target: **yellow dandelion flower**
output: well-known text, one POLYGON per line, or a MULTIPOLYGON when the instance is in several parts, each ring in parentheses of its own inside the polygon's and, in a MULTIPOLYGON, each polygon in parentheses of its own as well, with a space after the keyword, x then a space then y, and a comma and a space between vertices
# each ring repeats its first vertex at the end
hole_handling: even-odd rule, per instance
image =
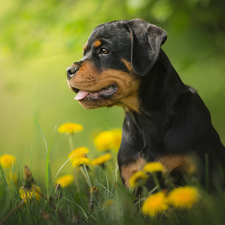
POLYGON ((68 175, 61 176, 61 177, 57 179, 55 183, 58 184, 60 184, 62 188, 66 187, 71 184, 74 179, 73 175, 68 174, 68 175))
POLYGON ((73 168, 74 167, 78 167, 82 165, 83 164, 87 166, 90 162, 90 159, 89 159, 85 157, 80 157, 75 159, 74 159, 72 163, 73 168))
POLYGON ((141 171, 137 171, 139 172, 134 173, 131 177, 129 181, 129 183, 130 187, 131 187, 135 188, 138 184, 143 183, 145 183, 147 181, 148 177, 148 176, 145 172, 141 171))
POLYGON ((40 192, 41 194, 41 191, 39 187, 34 185, 33 184, 29 190, 23 189, 21 189, 19 190, 20 196, 23 200, 25 197, 25 203, 27 203, 27 199, 31 199, 31 201, 34 197, 37 201, 41 198, 40 192))
POLYGON ((155 194, 153 194, 147 198, 144 202, 142 206, 142 212, 144 215, 148 215, 152 217, 156 216, 159 213, 164 211, 168 209, 168 206, 165 195, 163 192, 159 192, 155 194))
POLYGON ((94 140, 95 146, 101 151, 103 151, 111 149, 118 151, 121 141, 122 135, 122 131, 118 129, 114 129, 116 130, 106 131, 105 131, 96 136, 96 138, 94 140))
POLYGON ((122 130, 120 129, 115 129, 110 131, 113 132, 114 138, 112 149, 116 151, 118 151, 121 143, 122 135, 122 130))
POLYGON ((83 126, 79 124, 73 123, 65 123, 61 125, 60 125, 58 129, 58 132, 62 133, 71 134, 78 132, 83 130, 83 126))
POLYGON ((75 158, 81 157, 84 157, 87 152, 88 154, 89 150, 89 149, 85 147, 80 147, 76 149, 71 152, 68 156, 68 159, 69 157, 72 162, 75 158))
POLYGON ((180 187, 175 189, 170 192, 168 197, 167 198, 169 203, 174 206, 176 207, 185 208, 191 208, 195 202, 196 203, 199 199, 199 193, 197 189, 197 188, 192 187, 188 186, 184 186, 186 187, 180 187))
POLYGON ((107 161, 111 159, 111 157, 112 157, 110 153, 106 153, 108 154, 105 154, 99 157, 92 160, 91 163, 93 165, 99 165, 103 164, 107 161))
POLYGON ((14 164, 15 164, 15 160, 16 160, 15 156, 7 154, 5 154, 1 156, 0 159, 2 168, 11 168, 13 163, 14 164))
POLYGON ((144 171, 149 173, 160 172, 165 172, 166 170, 164 166, 159 162, 149 162, 151 163, 147 163, 144 168, 144 171))
POLYGON ((90 194, 94 193, 97 194, 98 192, 98 188, 95 186, 93 186, 90 190, 90 194))

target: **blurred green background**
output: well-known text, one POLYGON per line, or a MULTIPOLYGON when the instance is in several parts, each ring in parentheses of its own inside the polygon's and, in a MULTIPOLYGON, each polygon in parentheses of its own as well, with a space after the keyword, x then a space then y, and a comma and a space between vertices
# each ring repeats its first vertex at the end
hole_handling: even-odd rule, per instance
MULTIPOLYGON (((81 59, 84 45, 91 32, 98 24, 113 20, 141 18, 162 28, 168 32, 168 38, 163 47, 180 76, 185 83, 196 88, 211 112, 213 124, 219 133, 224 144, 225 142, 225 106, 224 102, 225 92, 225 78, 224 74, 225 68, 225 0, 109 0, 105 1, 97 0, 41 0, 37 1, 29 0, 6 1, 0 0, 0 120, 0 155, 7 153, 15 155, 22 166, 26 164, 30 166, 32 157, 32 168, 36 171, 44 171, 45 155, 45 147, 40 133, 33 119, 37 121, 49 146, 53 136, 50 155, 50 161, 53 171, 56 172, 66 160, 70 151, 67 136, 54 131, 54 127, 66 122, 80 123, 84 126, 84 130, 74 136, 74 143, 76 147, 85 146, 90 148, 91 154, 96 155, 96 150, 93 144, 93 138, 98 132, 114 128, 121 128, 124 114, 122 109, 116 107, 109 109, 105 108, 93 110, 85 110, 73 99, 75 95, 67 86, 65 69, 75 61, 81 59)), ((70 170, 66 166, 63 171, 70 170)))

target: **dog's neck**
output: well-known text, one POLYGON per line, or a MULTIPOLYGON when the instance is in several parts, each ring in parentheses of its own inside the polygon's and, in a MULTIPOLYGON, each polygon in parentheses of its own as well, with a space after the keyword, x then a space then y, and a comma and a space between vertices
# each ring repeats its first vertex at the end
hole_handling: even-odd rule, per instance
POLYGON ((175 101, 174 96, 181 92, 185 89, 187 89, 187 85, 184 85, 165 53, 161 49, 159 57, 153 68, 152 68, 148 74, 143 77, 141 81, 140 92, 139 96, 141 104, 140 106, 140 110, 142 113, 149 112, 153 113, 157 111, 166 110, 168 111, 169 104, 173 104, 172 100, 175 101))
MULTIPOLYGON (((123 137, 124 141, 121 142, 126 145, 126 148, 132 149, 135 151, 141 152, 154 146, 154 150, 160 151, 163 147, 162 145, 165 134, 168 130, 167 127, 169 127, 170 117, 173 113, 173 107, 179 99, 175 99, 184 93, 190 92, 187 86, 183 84, 181 80, 164 52, 161 50, 159 57, 155 65, 147 75, 142 78, 141 83, 139 96, 140 104, 140 111, 126 111, 126 116, 124 121, 123 130, 123 137)), ((148 156, 154 158, 154 152, 148 152, 148 156)))
POLYGON ((131 111, 126 113, 133 114, 133 117, 138 118, 145 118, 146 122, 157 123, 161 123, 163 119, 168 116, 172 113, 172 109, 174 105, 178 99, 177 98, 183 94, 181 93, 191 93, 188 86, 184 85, 179 76, 170 62, 163 50, 161 50, 159 57, 157 61, 154 66, 148 74, 141 78, 138 98, 139 100, 139 111, 131 111))

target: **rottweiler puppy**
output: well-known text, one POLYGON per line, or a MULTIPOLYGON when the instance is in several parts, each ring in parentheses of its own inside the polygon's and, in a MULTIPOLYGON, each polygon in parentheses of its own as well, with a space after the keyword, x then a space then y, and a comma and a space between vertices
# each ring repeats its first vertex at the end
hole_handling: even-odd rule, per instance
POLYGON ((69 88, 77 94, 75 98, 86 109, 117 106, 123 107, 125 112, 125 119, 123 124, 122 139, 118 155, 118 161, 121 177, 125 185, 129 188, 129 180, 132 174, 142 169, 147 162, 159 161, 166 167, 167 171, 174 175, 187 173, 192 167, 199 178, 200 182, 205 185, 208 180, 210 185, 218 186, 224 178, 223 171, 225 164, 225 149, 218 134, 212 125, 210 113, 194 88, 188 86, 183 83, 161 47, 167 38, 167 33, 158 27, 140 19, 108 22, 100 25, 95 28, 84 47, 83 58, 66 69, 69 88))

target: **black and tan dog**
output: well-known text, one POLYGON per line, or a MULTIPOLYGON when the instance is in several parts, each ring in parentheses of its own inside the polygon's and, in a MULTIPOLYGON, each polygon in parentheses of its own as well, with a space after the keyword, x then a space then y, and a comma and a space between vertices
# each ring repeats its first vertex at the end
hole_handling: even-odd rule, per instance
POLYGON ((121 176, 125 185, 129 187, 129 179, 133 173, 143 168, 147 161, 157 161, 162 162, 170 173, 175 175, 187 172, 190 168, 194 168, 203 184, 209 179, 210 184, 217 184, 221 180, 221 176, 225 163, 225 150, 216 131, 212 125, 209 111, 195 90, 183 83, 164 52, 160 46, 166 41, 167 35, 165 31, 140 19, 108 22, 95 28, 84 47, 83 58, 67 68, 67 78, 69 87, 77 94, 75 98, 84 108, 91 109, 101 107, 122 106, 126 114, 123 126, 122 140, 118 155, 118 160, 121 176))

